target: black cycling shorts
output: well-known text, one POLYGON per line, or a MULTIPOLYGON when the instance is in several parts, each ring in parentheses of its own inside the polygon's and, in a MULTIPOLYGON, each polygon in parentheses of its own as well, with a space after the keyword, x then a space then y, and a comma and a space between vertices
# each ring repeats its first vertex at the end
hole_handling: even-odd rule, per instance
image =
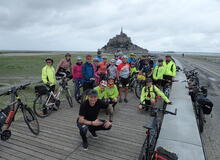
POLYGON ((129 85, 129 76, 128 78, 124 78, 120 77, 119 83, 119 87, 128 87, 129 85))

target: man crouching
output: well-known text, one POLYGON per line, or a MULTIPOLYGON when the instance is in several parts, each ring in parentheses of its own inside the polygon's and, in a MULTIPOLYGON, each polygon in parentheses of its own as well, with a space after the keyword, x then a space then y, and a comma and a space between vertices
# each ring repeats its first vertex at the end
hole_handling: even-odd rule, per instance
POLYGON ((97 136, 96 131, 101 130, 107 130, 111 129, 112 125, 112 123, 106 120, 97 119, 99 112, 101 108, 106 109, 108 106, 108 104, 107 104, 101 100, 98 99, 98 94, 96 90, 90 90, 88 94, 88 100, 87 100, 81 104, 79 112, 79 117, 77 120, 77 125, 80 131, 80 134, 82 138, 83 144, 83 149, 86 150, 88 149, 88 143, 86 135, 87 134, 87 130, 89 130, 93 137, 96 138, 97 138, 97 136))

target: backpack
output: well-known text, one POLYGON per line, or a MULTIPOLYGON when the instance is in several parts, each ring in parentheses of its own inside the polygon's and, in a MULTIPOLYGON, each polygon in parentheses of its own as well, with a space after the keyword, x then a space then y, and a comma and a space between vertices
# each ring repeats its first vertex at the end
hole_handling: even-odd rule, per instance
POLYGON ((160 146, 158 147, 157 148, 154 155, 154 160, 178 160, 178 156, 174 153, 170 152, 163 148, 163 147, 160 146))

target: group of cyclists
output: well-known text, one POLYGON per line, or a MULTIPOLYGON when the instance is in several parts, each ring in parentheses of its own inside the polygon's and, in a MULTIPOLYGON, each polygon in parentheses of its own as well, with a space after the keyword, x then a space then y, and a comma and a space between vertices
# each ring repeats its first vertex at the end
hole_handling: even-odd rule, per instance
POLYGON ((97 51, 97 56, 87 55, 85 57, 86 62, 83 62, 83 58, 79 56, 76 59, 76 63, 72 65, 71 56, 68 52, 63 60, 61 60, 56 68, 53 67, 53 58, 46 58, 46 64, 42 70, 42 81, 53 91, 55 90, 56 80, 56 76, 62 76, 62 72, 66 74, 68 79, 72 79, 75 84, 75 89, 74 94, 82 94, 77 88, 83 85, 83 91, 87 91, 87 99, 81 104, 77 123, 83 143, 83 148, 87 151, 88 146, 86 134, 88 129, 92 136, 96 138, 97 137, 96 130, 109 130, 112 125, 114 108, 118 102, 121 103, 123 102, 128 103, 128 94, 130 81, 135 75, 140 80, 145 81, 145 85, 142 89, 140 99, 140 103, 137 108, 142 110, 144 104, 155 106, 157 97, 161 97, 167 104, 172 104, 168 97, 161 90, 166 83, 171 83, 174 79, 176 75, 176 67, 175 63, 170 55, 166 55, 165 60, 159 58, 157 63, 152 60, 150 56, 144 55, 140 58, 137 58, 136 54, 131 53, 129 57, 121 52, 116 52, 113 59, 108 60, 108 56, 102 56, 101 51, 97 51), (109 120, 102 120, 98 119, 98 115, 101 108, 106 109, 106 114, 109 114, 109 120))

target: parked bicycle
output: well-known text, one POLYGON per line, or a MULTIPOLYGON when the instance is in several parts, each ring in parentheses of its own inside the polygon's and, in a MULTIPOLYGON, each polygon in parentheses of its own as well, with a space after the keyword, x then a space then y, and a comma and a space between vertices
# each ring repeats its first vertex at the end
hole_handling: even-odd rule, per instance
POLYGON ((23 90, 31 83, 28 83, 17 87, 13 87, 8 91, 2 94, 0 94, 0 96, 5 95, 12 95, 13 100, 14 99, 3 111, 3 112, 5 116, 5 122, 6 126, 5 127, 3 126, 4 129, 0 132, 1 138, 1 140, 5 141, 9 139, 11 135, 11 131, 9 129, 12 123, 13 122, 18 110, 21 109, 23 116, 25 122, 30 130, 34 135, 38 135, 40 131, 39 126, 39 124, 37 118, 33 112, 32 109, 27 106, 27 104, 24 104, 21 99, 18 95, 18 90, 23 90))
POLYGON ((57 80, 61 80, 59 83, 59 87, 57 91, 54 92, 52 91, 49 92, 49 88, 45 85, 36 86, 35 88, 36 98, 34 101, 33 107, 35 114, 39 117, 43 118, 49 116, 52 112, 54 110, 58 110, 60 105, 60 97, 61 93, 64 93, 70 107, 73 107, 73 103, 70 91, 68 87, 68 82, 66 78, 66 73, 64 76, 57 80))
POLYGON ((191 89, 191 92, 189 94, 191 95, 192 103, 193 101, 194 110, 196 117, 198 126, 200 133, 202 133, 204 129, 204 123, 206 122, 205 118, 205 114, 206 115, 212 114, 211 113, 213 107, 213 103, 207 98, 208 93, 207 88, 207 86, 200 86, 202 87, 194 86, 187 87, 191 89))
POLYGON ((198 72, 196 72, 197 68, 194 69, 189 71, 184 70, 184 72, 186 75, 188 84, 187 88, 189 89, 189 94, 191 97, 191 101, 192 99, 195 115, 196 115, 197 123, 200 133, 202 133, 204 129, 204 123, 206 122, 205 117, 205 115, 210 115, 213 107, 213 103, 207 98, 208 92, 207 87, 209 86, 200 86, 198 74, 198 72))
POLYGON ((146 126, 142 126, 146 129, 146 137, 139 156, 139 160, 152 160, 154 151, 156 146, 157 139, 158 139, 161 127, 162 121, 162 120, 158 118, 158 112, 161 111, 162 111, 163 114, 167 114, 176 115, 177 113, 177 109, 175 109, 175 112, 171 112, 163 109, 161 109, 157 107, 153 107, 153 109, 155 113, 155 118, 153 120, 151 125, 150 126, 144 125, 146 126))

